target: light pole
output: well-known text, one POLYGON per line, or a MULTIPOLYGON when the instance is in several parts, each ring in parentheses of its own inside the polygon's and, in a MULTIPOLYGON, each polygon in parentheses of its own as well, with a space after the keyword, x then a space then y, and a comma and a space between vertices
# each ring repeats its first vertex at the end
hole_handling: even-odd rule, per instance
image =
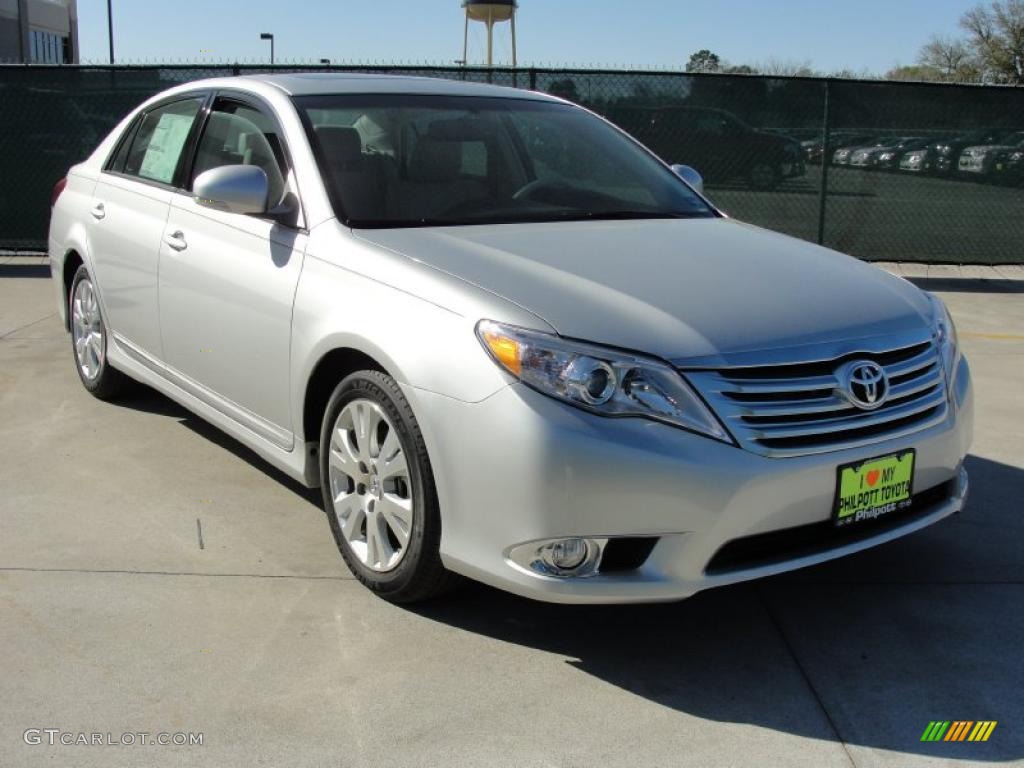
POLYGON ((109 54, 109 63, 114 65, 114 40, 112 14, 112 0, 107 0, 108 20, 108 32, 109 54))
POLYGON ((270 40, 270 63, 273 67, 274 63, 274 35, 271 33, 260 33, 260 40, 270 40))

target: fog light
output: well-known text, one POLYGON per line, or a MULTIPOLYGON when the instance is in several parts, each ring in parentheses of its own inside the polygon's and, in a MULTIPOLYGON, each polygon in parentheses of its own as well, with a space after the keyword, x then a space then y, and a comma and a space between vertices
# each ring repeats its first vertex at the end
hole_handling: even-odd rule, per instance
POLYGON ((557 571, 571 571, 582 565, 587 559, 589 552, 589 547, 587 541, 581 538, 570 538, 550 542, 544 545, 539 552, 541 558, 546 565, 557 571))
POLYGON ((506 551, 505 556, 510 563, 532 575, 565 579, 580 579, 597 575, 604 548, 608 542, 607 538, 567 537, 554 539, 537 540, 516 545, 506 551))

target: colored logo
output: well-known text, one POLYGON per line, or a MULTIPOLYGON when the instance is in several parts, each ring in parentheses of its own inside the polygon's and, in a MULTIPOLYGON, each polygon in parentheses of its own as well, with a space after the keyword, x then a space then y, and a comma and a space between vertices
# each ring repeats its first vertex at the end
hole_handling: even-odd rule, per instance
POLYGON ((968 741, 975 742, 988 741, 998 721, 930 721, 921 737, 921 741, 954 741, 959 742, 968 741))
POLYGON ((887 375, 880 365, 872 361, 860 360, 847 365, 840 377, 843 396, 853 405, 863 410, 873 410, 883 405, 889 395, 889 384, 887 375))

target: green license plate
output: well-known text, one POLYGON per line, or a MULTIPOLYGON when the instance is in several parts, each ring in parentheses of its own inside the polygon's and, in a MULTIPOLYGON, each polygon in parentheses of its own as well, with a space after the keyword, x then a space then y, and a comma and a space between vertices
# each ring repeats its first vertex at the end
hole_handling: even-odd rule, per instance
POLYGON ((915 451, 911 449, 902 452, 839 467, 836 498, 832 519, 838 527, 867 520, 871 520, 909 506, 911 502, 915 451))

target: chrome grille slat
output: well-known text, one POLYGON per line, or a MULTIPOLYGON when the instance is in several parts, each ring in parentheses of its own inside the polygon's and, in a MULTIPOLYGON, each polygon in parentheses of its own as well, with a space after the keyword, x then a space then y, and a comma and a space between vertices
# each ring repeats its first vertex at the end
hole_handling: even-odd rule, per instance
MULTIPOLYGON (((765 418, 783 416, 800 416, 820 413, 824 414, 840 410, 856 410, 848 402, 840 397, 834 391, 826 398, 816 398, 806 401, 793 401, 783 404, 756 401, 738 403, 733 413, 728 414, 729 419, 765 418)), ((892 387, 889 399, 895 401, 933 388, 942 383, 941 373, 937 368, 925 378, 917 378, 903 382, 892 387)))
POLYGON ((850 416, 813 422, 792 422, 759 426, 748 430, 748 434, 757 439, 776 439, 820 435, 874 426, 901 419, 933 408, 943 403, 946 395, 942 392, 936 392, 926 398, 914 400, 908 404, 903 404, 868 412, 858 411, 850 416))
POLYGON ((930 342, 860 354, 847 354, 833 360, 793 363, 781 362, 755 367, 705 369, 683 372, 704 397, 744 448, 771 457, 793 456, 837 450, 866 445, 925 429, 946 419, 948 409, 946 385, 937 348, 930 342), (885 371, 891 385, 886 402, 874 410, 862 410, 844 398, 838 372, 853 359, 875 360, 885 371), (822 374, 831 368, 833 374, 822 374))
POLYGON ((823 376, 809 379, 770 379, 762 383, 746 381, 732 380, 722 376, 722 388, 718 391, 727 392, 734 392, 742 394, 755 394, 789 392, 799 392, 818 389, 823 390, 833 389, 836 385, 836 378, 823 376))
POLYGON ((923 353, 915 357, 903 362, 894 364, 886 367, 886 372, 890 378, 897 378, 919 370, 935 363, 937 359, 936 355, 931 347, 923 353))

